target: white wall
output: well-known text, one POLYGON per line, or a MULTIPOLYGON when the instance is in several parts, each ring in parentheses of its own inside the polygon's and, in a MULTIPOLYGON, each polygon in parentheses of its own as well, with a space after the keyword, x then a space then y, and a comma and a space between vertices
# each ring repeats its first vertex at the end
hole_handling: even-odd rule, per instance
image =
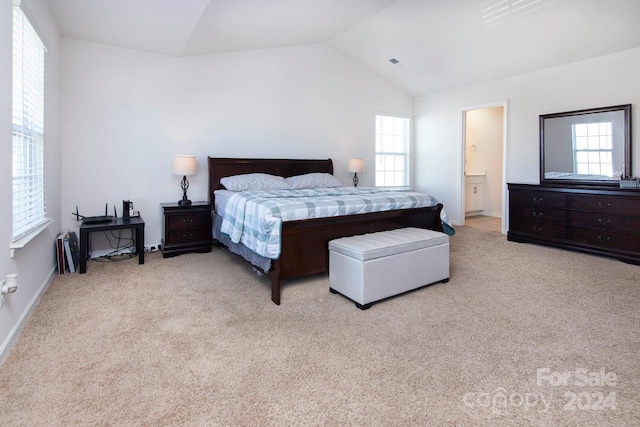
MULTIPOLYGON (((637 76, 637 71, 640 67, 640 48, 515 77, 416 98, 414 114, 415 118, 416 189, 432 194, 442 200, 451 220, 457 223, 461 220, 460 216, 462 167, 461 158, 461 109, 466 106, 487 104, 497 101, 508 100, 507 143, 507 182, 518 183, 539 183, 539 149, 538 116, 542 114, 632 103, 633 107, 632 116, 632 129, 637 121, 640 99, 640 80, 637 76)), ((632 146, 632 173, 640 175, 640 149, 636 132, 633 136, 632 146)))
MULTIPOLYGON (((131 199, 146 221, 146 245, 157 245, 161 238, 161 202, 177 201, 181 198, 180 177, 172 175, 172 161, 175 154, 196 154, 199 174, 190 178, 189 199, 207 200, 207 180, 206 157, 333 158, 336 176, 348 185, 352 175, 346 172, 349 157, 364 157, 366 170, 373 171, 375 114, 379 111, 413 115, 413 99, 327 45, 317 45, 175 58, 63 38, 63 146, 62 201, 63 227, 72 229, 78 226, 71 214, 77 204, 82 214, 102 214, 106 202, 121 209, 123 199, 131 199)), ((366 172, 361 175, 361 185, 374 185, 373 172, 366 172)))
POLYGON ((470 110, 466 112, 466 136, 465 140, 466 144, 465 161, 467 175, 476 173, 484 173, 483 184, 483 209, 482 214, 492 216, 501 216, 502 206, 503 122, 503 107, 498 107, 470 110), (475 146, 475 150, 470 149, 471 145, 475 146))
POLYGON ((0 141, 0 191, 0 241, 2 245, 0 252, 0 280, 8 273, 18 273, 18 291, 6 298, 6 304, 0 310, 0 362, 7 355, 11 345, 29 312, 48 285, 53 275, 55 262, 54 239, 60 229, 60 177, 61 165, 60 118, 60 40, 58 32, 44 0, 22 0, 22 8, 48 49, 45 58, 45 193, 48 216, 55 221, 24 248, 16 251, 14 259, 9 257, 9 248, 12 238, 12 189, 11 166, 12 150, 11 137, 12 29, 12 0, 1 0, 0 5, 0 141))

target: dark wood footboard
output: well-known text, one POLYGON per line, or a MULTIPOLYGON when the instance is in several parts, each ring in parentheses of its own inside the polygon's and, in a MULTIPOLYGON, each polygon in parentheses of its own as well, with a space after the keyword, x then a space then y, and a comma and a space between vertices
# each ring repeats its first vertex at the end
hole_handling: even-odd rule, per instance
POLYGON ((276 304, 280 304, 281 280, 295 278, 328 271, 329 263, 328 242, 337 238, 407 227, 426 228, 443 232, 440 215, 443 205, 439 204, 432 207, 397 210, 354 215, 284 222, 282 226, 282 238, 281 255, 279 259, 274 261, 270 272, 272 291, 272 301, 276 304))

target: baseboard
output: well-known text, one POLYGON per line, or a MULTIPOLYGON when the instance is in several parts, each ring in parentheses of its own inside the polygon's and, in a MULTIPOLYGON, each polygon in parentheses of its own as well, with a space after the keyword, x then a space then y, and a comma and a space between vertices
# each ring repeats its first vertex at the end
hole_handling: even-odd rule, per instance
POLYGON ((484 216, 501 218, 502 214, 499 212, 478 211, 471 211, 465 213, 465 218, 467 218, 477 216, 484 216))
POLYGON ((44 293, 52 282, 54 276, 57 272, 56 266, 53 267, 38 291, 34 296, 19 318, 17 322, 12 329, 9 335, 0 347, 0 364, 2 364, 8 356, 14 343, 18 337, 21 330, 24 325, 44 293))

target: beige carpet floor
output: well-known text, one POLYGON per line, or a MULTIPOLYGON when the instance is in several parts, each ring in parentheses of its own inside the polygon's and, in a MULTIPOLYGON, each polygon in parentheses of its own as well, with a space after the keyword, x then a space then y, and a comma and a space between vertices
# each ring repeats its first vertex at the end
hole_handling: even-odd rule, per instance
POLYGON ((343 425, 400 426, 429 425, 640 426, 640 267, 610 259, 533 245, 512 243, 499 233, 462 226, 452 241, 450 283, 439 284, 360 310, 343 297, 329 293, 326 274, 284 283, 281 307, 270 303, 268 278, 258 276, 242 260, 217 247, 209 254, 191 254, 165 259, 154 252, 141 267, 135 259, 116 263, 89 262, 87 274, 57 276, 24 328, 5 363, 0 368, 0 426, 89 425, 343 425))

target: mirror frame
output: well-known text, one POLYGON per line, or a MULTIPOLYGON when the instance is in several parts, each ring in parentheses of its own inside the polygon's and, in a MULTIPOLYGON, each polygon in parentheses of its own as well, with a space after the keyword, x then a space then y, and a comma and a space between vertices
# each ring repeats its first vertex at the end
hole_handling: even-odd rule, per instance
POLYGON ((631 176, 631 104, 580 110, 558 113, 539 115, 539 121, 540 143, 540 185, 568 186, 586 185, 595 186, 614 186, 619 187, 619 179, 606 180, 558 179, 546 179, 545 176, 545 120, 553 118, 566 117, 616 111, 624 111, 624 139, 623 143, 624 149, 624 160, 623 171, 625 176, 631 176))

